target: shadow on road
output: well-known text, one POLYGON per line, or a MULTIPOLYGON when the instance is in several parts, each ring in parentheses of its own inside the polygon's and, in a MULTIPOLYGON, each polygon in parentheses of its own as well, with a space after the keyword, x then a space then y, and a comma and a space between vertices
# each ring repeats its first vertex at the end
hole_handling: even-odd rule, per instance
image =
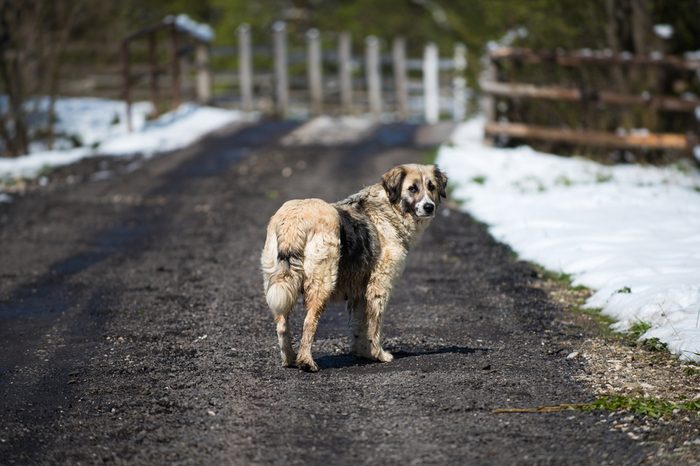
MULTIPOLYGON (((417 357, 441 354, 472 354, 480 352, 484 353, 491 350, 488 348, 475 348, 452 345, 446 347, 426 349, 417 348, 412 350, 393 350, 391 352, 396 360, 413 357, 417 357)), ((334 355, 322 356, 315 359, 321 369, 336 368, 341 368, 359 366, 363 366, 377 363, 374 361, 348 354, 343 354, 339 355, 334 355)))

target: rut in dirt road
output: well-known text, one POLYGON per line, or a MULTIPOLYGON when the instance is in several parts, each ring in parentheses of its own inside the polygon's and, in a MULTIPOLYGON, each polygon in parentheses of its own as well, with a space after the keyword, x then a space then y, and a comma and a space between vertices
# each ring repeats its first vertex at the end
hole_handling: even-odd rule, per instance
MULTIPOLYGON (((312 374, 280 367, 274 325, 263 298, 259 262, 267 220, 284 200, 310 196, 334 202, 376 181, 388 168, 404 162, 424 162, 429 147, 440 140, 436 129, 407 125, 383 125, 363 141, 343 146, 283 146, 277 141, 296 127, 286 122, 266 122, 220 132, 188 149, 148 161, 135 171, 118 169, 110 180, 57 187, 28 195, 1 211, 0 312, 0 464, 106 462, 137 464, 191 464, 524 463, 637 464, 650 449, 608 429, 595 414, 568 412, 544 415, 493 415, 494 408, 590 401, 593 397, 574 378, 582 368, 561 349, 577 338, 576 329, 556 322, 562 311, 535 286, 535 273, 489 236, 484 227, 458 212, 445 207, 409 254, 405 272, 396 285, 384 321, 385 348, 397 358, 389 364, 370 363, 348 355, 347 316, 342 307, 330 307, 322 317, 313 351, 322 372, 312 374)), ((292 314, 292 328, 298 340, 303 313, 299 304, 292 314)), ((89 160, 70 169, 89 170, 89 160)))

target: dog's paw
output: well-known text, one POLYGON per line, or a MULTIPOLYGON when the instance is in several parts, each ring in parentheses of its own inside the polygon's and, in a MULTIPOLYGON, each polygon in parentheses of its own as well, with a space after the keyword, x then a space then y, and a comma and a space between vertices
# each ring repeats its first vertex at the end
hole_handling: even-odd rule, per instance
POLYGON ((390 353, 386 351, 382 350, 381 350, 379 354, 376 356, 376 360, 380 361, 381 362, 390 362, 394 360, 394 356, 390 353))
POLYGON ((301 369, 307 372, 317 372, 319 369, 318 365, 310 358, 297 358, 296 362, 296 366, 301 369))
POLYGON ((318 372, 319 369, 316 363, 312 362, 313 363, 306 363, 298 364, 298 367, 303 370, 307 372, 318 372))
POLYGON ((282 363, 283 367, 291 368, 292 367, 296 367, 296 354, 292 353, 290 354, 282 354, 282 363))

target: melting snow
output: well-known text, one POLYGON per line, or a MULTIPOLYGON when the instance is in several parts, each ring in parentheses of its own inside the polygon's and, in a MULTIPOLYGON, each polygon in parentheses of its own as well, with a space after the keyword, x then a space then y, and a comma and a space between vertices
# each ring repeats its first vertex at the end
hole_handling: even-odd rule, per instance
POLYGON ((148 156, 161 152, 171 151, 189 145, 207 133, 230 123, 243 119, 243 114, 239 112, 188 104, 184 104, 175 111, 167 113, 152 121, 147 121, 146 117, 152 108, 151 103, 135 103, 132 108, 133 133, 128 133, 126 125, 124 102, 94 98, 66 98, 57 100, 56 111, 58 117, 57 132, 68 134, 82 143, 81 147, 65 148, 66 141, 58 144, 59 149, 50 151, 35 145, 31 154, 15 158, 0 158, 0 178, 13 177, 35 177, 45 166, 56 166, 69 164, 86 157, 99 154, 117 156, 137 154, 148 156))
POLYGON ((605 166, 588 160, 561 157, 538 152, 528 147, 509 149, 486 147, 481 143, 484 120, 475 119, 461 125, 452 136, 452 142, 440 148, 438 162, 450 176, 456 198, 464 201, 463 209, 490 226, 490 231, 498 239, 508 244, 524 259, 540 263, 550 270, 571 274, 575 284, 584 285, 596 291, 586 304, 618 320, 615 329, 624 330, 639 320, 649 322, 653 326, 642 338, 655 337, 668 344, 669 350, 684 359, 700 361, 700 172, 690 164, 671 167, 649 167, 633 165, 605 166))

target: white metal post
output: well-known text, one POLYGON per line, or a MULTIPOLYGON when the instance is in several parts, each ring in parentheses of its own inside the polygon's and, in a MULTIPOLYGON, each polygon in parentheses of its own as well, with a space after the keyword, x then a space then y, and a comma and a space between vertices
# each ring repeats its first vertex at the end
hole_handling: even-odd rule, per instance
POLYGON ((275 64, 274 68, 276 95, 276 110, 279 117, 284 118, 288 115, 289 88, 288 87, 287 50, 286 39, 286 26, 284 22, 279 21, 274 23, 273 27, 274 37, 274 52, 275 64))
POLYGON ((404 120, 408 117, 408 98, 407 85, 406 62, 406 49, 405 40, 400 37, 393 40, 392 53, 395 83, 395 87, 397 104, 397 112, 399 119, 404 120))
POLYGON ((430 124, 438 123, 439 117, 439 97, 438 64, 438 48, 433 42, 426 45, 424 52, 423 69, 424 105, 424 112, 426 121, 430 124))
POLYGON ((239 63, 239 80, 241 96, 241 104, 243 111, 249 112, 253 110, 253 75, 251 47, 250 28, 247 24, 243 24, 238 27, 239 53, 238 59, 239 63))
POLYGON ((339 67, 340 99, 342 112, 345 114, 352 114, 352 62, 351 35, 345 31, 339 35, 339 48, 338 52, 339 60, 339 67))
POLYGON ((374 36, 369 36, 366 40, 366 71, 367 87, 369 106, 369 112, 378 118, 381 116, 382 108, 381 83, 380 55, 379 52, 379 40, 374 36))
POLYGON ((453 87, 453 120, 458 122, 464 120, 466 116, 466 80, 464 75, 467 67, 467 50, 464 44, 459 43, 455 45, 454 52, 454 64, 453 87))
POLYGON ((322 112, 323 89, 322 78, 322 60, 320 39, 320 35, 318 29, 311 29, 307 31, 308 53, 308 77, 311 102, 311 109, 312 113, 317 115, 322 112))

